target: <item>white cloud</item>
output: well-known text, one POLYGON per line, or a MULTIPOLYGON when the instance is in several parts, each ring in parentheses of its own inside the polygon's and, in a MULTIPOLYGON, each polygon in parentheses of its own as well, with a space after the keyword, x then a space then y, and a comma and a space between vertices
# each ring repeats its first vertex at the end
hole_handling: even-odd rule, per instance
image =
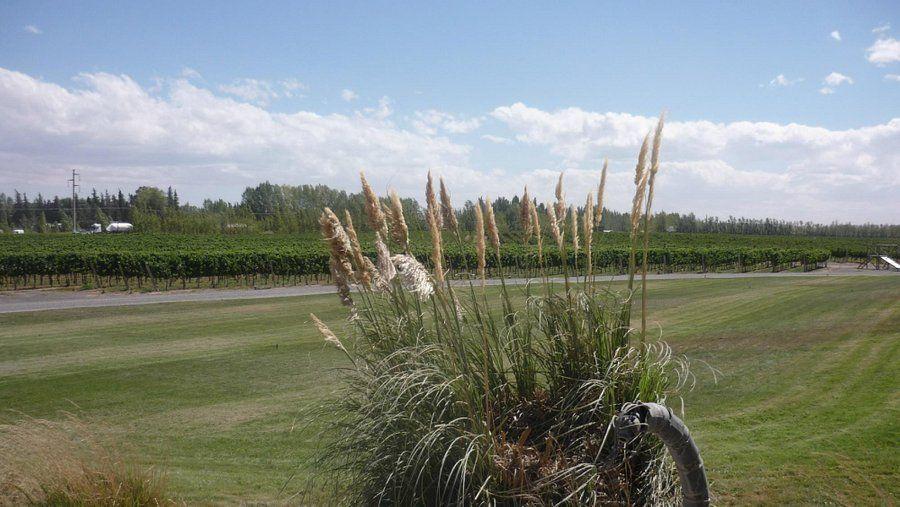
POLYGON ((509 145, 515 144, 513 143, 515 142, 508 138, 489 134, 481 135, 481 139, 483 139, 496 144, 509 145))
POLYGON ((196 70, 192 68, 188 67, 183 67, 181 73, 181 77, 188 79, 202 79, 202 75, 196 70))
POLYGON ((840 32, 836 30, 835 30, 830 33, 830 37, 836 41, 840 42, 842 39, 840 32))
MULTIPOLYGON (((835 130, 796 124, 784 125, 766 122, 715 123, 702 120, 666 123, 659 202, 662 208, 697 211, 703 205, 721 215, 774 216, 789 218, 814 217, 819 220, 854 220, 896 221, 899 211, 894 196, 900 189, 900 122, 900 117, 884 124, 856 129, 835 130)), ((621 180, 610 192, 611 208, 626 209, 629 190, 627 183, 633 168, 635 154, 644 135, 653 128, 656 119, 623 113, 600 113, 571 108, 548 112, 518 103, 493 110, 492 116, 506 125, 520 142, 544 147, 561 158, 563 166, 596 172, 603 157, 608 156, 613 169, 621 180)))
POLYGON ((854 84, 854 80, 850 77, 837 72, 832 72, 824 78, 823 82, 826 86, 819 89, 819 93, 825 95, 833 94, 835 92, 835 88, 845 83, 849 85, 854 84))
POLYGON ((431 109, 433 110, 417 111, 412 122, 413 126, 419 131, 430 135, 434 135, 440 131, 452 134, 462 134, 469 133, 480 128, 482 122, 482 118, 470 118, 466 119, 457 117, 452 114, 431 109))
POLYGON ((0 189, 29 188, 47 193, 58 192, 65 170, 78 166, 86 187, 132 190, 140 185, 176 186, 181 194, 195 202, 204 197, 239 198, 242 187, 266 180, 281 183, 323 183, 356 191, 356 173, 364 168, 378 191, 385 191, 390 183, 406 195, 420 195, 420 181, 406 177, 431 168, 474 181, 479 174, 468 168, 469 148, 442 137, 426 136, 384 120, 390 109, 388 99, 383 99, 372 115, 317 114, 312 112, 274 113, 256 105, 221 96, 182 79, 167 81, 161 94, 153 94, 127 76, 102 73, 81 74, 75 87, 62 87, 21 73, 0 68, 0 189))
POLYGON ((779 74, 768 83, 768 87, 784 87, 791 86, 801 82, 805 79, 801 78, 789 79, 783 74, 779 74))
POLYGON ((341 92, 341 97, 345 102, 350 102, 359 98, 357 93, 350 89, 343 89, 341 92))
POLYGON ((884 24, 872 29, 872 33, 879 35, 885 33, 889 31, 891 27, 890 24, 884 24))
POLYGON ((891 63, 900 62, 900 41, 893 38, 880 38, 867 49, 867 60, 871 63, 881 66, 891 63))
POLYGON ((844 83, 850 84, 854 83, 853 79, 843 74, 836 72, 832 72, 824 78, 824 83, 830 86, 835 87, 840 85, 844 83))
POLYGON ((23 30, 31 34, 38 35, 43 33, 43 31, 36 26, 34 25, 27 25, 23 27, 23 30))
POLYGON ((219 90, 225 93, 239 98, 252 103, 264 106, 279 96, 272 84, 267 81, 248 78, 234 80, 230 85, 219 85, 219 90))
MULTIPOLYGON (((427 168, 445 177, 458 204, 479 195, 511 195, 527 184, 540 200, 551 200, 554 181, 559 169, 565 169, 567 191, 573 203, 597 184, 602 157, 609 156, 608 206, 622 211, 629 207, 635 155, 642 137, 654 126, 654 118, 622 113, 597 113, 574 108, 548 112, 519 103, 496 108, 489 114, 506 128, 485 140, 516 139, 515 147, 502 142, 491 150, 515 150, 528 156, 501 158, 517 166, 474 167, 471 147, 448 138, 445 126, 474 119, 439 113, 435 134, 421 131, 412 123, 423 118, 393 118, 390 100, 385 97, 375 106, 349 115, 308 112, 276 113, 258 105, 231 98, 183 79, 165 80, 157 93, 126 76, 97 73, 80 74, 75 85, 65 87, 0 67, 0 188, 52 194, 64 191, 65 170, 79 167, 85 187, 130 191, 140 185, 175 186, 183 197, 197 203, 203 197, 239 198, 242 187, 267 180, 277 183, 322 183, 357 192, 356 173, 363 168, 379 193, 394 185, 402 195, 421 198, 427 168)), ((895 221, 900 214, 895 197, 900 189, 900 118, 880 125, 836 131, 807 125, 748 122, 670 121, 666 126, 658 198, 659 208, 708 214, 819 220, 895 221)))
POLYGON ((900 75, 896 74, 888 74, 884 76, 884 79, 890 81, 900 82, 900 75))

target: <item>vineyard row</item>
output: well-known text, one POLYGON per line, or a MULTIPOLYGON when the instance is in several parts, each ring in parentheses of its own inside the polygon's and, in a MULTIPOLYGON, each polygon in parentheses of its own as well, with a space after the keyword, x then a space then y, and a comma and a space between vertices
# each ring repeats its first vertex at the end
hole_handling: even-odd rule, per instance
MULTIPOLYGON (((111 286, 164 288, 193 285, 246 285, 269 284, 286 285, 318 283, 328 280, 329 254, 317 249, 143 252, 0 252, 0 285, 11 288, 70 285, 111 286)), ((832 254, 829 250, 816 248, 755 248, 751 247, 691 248, 651 248, 647 252, 652 270, 658 272, 756 271, 761 270, 775 271, 795 267, 812 269, 826 262, 832 254)), ((517 245, 508 245, 501 250, 501 261, 511 275, 536 276, 541 269, 535 249, 517 245)), ((592 258, 595 271, 607 273, 624 273, 627 266, 629 250, 621 247, 595 248, 592 258)), ((451 275, 466 276, 462 266, 476 266, 475 250, 450 249, 446 254, 445 267, 451 267, 451 275)), ((549 249, 544 252, 544 269, 547 274, 558 274, 563 264, 558 250, 549 249)), ((568 265, 584 266, 584 255, 568 252, 568 265)), ((426 265, 430 264, 428 251, 420 247, 412 253, 426 265)), ((496 258, 488 258, 488 268, 496 270, 496 258)), ((374 251, 365 253, 374 259, 374 251)))

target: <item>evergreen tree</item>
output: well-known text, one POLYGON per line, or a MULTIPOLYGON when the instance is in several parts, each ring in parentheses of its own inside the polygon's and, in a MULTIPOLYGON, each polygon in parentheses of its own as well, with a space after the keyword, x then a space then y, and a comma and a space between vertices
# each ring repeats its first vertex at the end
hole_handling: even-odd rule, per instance
POLYGON ((35 231, 40 233, 44 233, 49 232, 49 228, 47 222, 45 214, 43 211, 40 211, 37 218, 36 222, 35 231))
POLYGON ((105 231, 110 223, 109 217, 104 213, 102 209, 98 207, 99 208, 95 208, 95 212, 94 217, 97 223, 101 224, 101 225, 105 231))

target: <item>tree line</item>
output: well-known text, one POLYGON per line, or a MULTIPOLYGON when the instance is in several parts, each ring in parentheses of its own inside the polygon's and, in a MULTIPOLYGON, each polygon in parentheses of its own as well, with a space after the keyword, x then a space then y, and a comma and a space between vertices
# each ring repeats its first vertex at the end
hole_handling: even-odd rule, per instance
MULTIPOLYGON (((205 233, 235 233, 258 232, 291 233, 318 231, 318 216, 322 208, 347 209, 360 229, 366 228, 364 195, 331 188, 325 185, 278 185, 267 181, 245 189, 239 202, 206 199, 200 206, 180 202, 177 190, 143 186, 126 195, 120 190, 113 194, 94 190, 86 196, 79 196, 76 205, 77 228, 87 231, 94 222, 105 226, 114 221, 131 222, 139 232, 205 233)), ((900 237, 900 224, 854 224, 833 222, 829 224, 773 219, 698 217, 694 213, 682 214, 662 211, 654 214, 652 224, 656 232, 853 237, 863 238, 900 237)), ((15 191, 11 196, 0 192, 0 230, 7 232, 14 228, 41 233, 72 231, 72 198, 55 196, 50 200, 39 194, 31 200, 25 193, 15 191)), ((500 233, 511 234, 521 232, 520 197, 516 195, 511 198, 499 197, 492 201, 500 233)), ((403 205, 409 228, 415 232, 427 229, 424 210, 415 199, 404 198, 403 205)), ((601 230, 626 231, 630 225, 630 214, 604 208, 601 230)), ((475 203, 467 201, 456 211, 463 230, 473 230, 475 221, 475 203)), ((547 214, 542 202, 537 206, 542 218, 547 214)))

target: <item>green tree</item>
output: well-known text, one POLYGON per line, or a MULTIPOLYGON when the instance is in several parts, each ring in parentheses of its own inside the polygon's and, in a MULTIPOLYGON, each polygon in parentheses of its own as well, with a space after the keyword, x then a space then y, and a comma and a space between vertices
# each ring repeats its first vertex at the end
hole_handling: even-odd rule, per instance
POLYGON ((60 208, 60 212, 59 214, 61 226, 61 230, 64 232, 71 232, 72 228, 72 221, 69 215, 64 209, 60 208))
POLYGON ((153 187, 141 186, 136 191, 133 198, 133 203, 134 207, 143 212, 153 212, 159 217, 167 206, 167 196, 161 189, 153 187))
POLYGON ((161 220, 159 215, 153 211, 147 212, 144 211, 140 208, 134 208, 132 215, 133 223, 135 231, 144 232, 157 232, 161 231, 161 220))

